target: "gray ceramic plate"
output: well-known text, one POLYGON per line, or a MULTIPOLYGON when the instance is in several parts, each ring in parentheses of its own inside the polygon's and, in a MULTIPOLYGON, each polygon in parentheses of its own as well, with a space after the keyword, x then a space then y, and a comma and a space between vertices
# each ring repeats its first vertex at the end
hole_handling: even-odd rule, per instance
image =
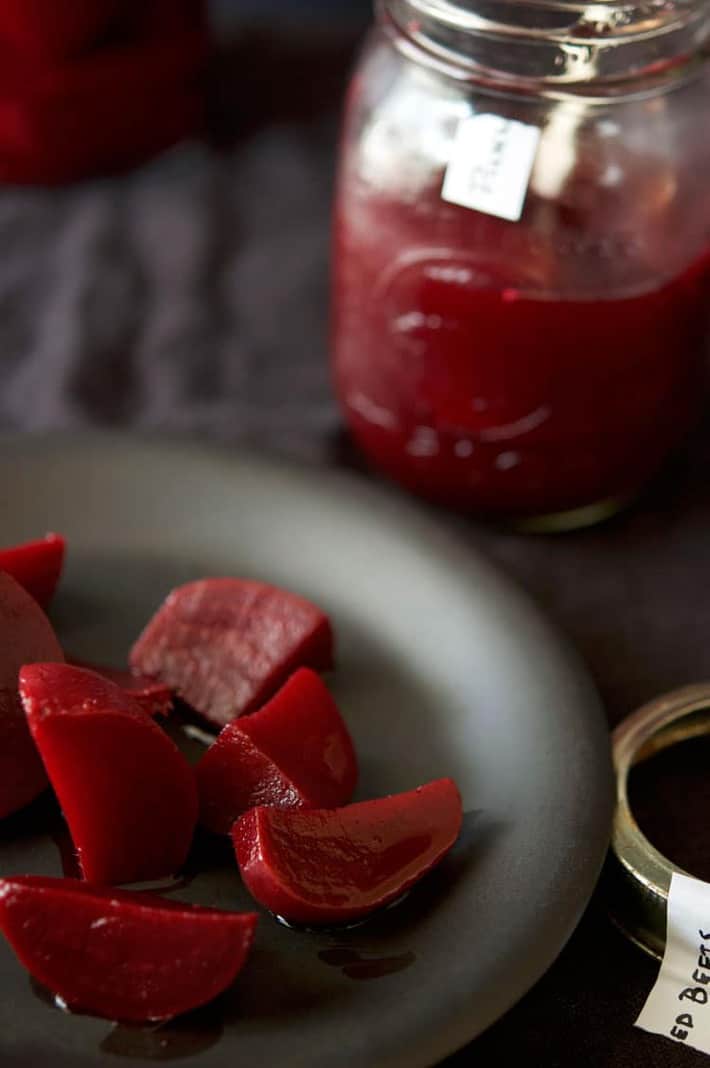
MULTIPOLYGON (((130 1058, 138 1065, 179 1058, 195 1066, 286 1065, 291 1068, 426 1068, 465 1043, 505 1012, 548 968, 576 924, 595 884, 607 843, 611 809, 611 785, 607 734, 595 692, 574 658, 526 600, 486 563, 413 508, 353 480, 246 455, 100 437, 8 440, 0 451, 0 543, 10 543, 54 529, 68 535, 71 554, 52 616, 69 654, 99 662, 121 664, 140 627, 172 586, 195 577, 220 574, 257 576, 308 594, 332 614, 339 640, 338 669, 331 680, 361 755, 361 798, 403 790, 449 774, 460 783, 467 815, 462 839, 450 858, 400 905, 352 932, 305 933, 287 930, 263 915, 255 953, 233 989, 216 1004, 167 1027, 139 1030, 60 1013, 35 989, 5 944, 0 945, 0 1063, 5 1068, 43 1064, 76 1068, 130 1058)), ((0 873, 61 873, 61 822, 47 800, 0 827, 0 873)), ((177 897, 237 909, 251 906, 229 856, 204 853, 194 863, 202 871, 173 892, 177 897)))

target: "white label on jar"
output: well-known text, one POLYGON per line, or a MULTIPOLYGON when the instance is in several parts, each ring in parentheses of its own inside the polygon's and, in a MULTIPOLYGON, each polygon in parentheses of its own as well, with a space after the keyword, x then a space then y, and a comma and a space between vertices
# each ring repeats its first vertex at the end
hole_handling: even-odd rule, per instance
POLYGON ((658 978, 636 1023, 636 1027, 661 1035, 705 1053, 710 1053, 710 884, 674 872, 668 898, 666 947, 658 978))
POLYGON ((513 221, 520 220, 541 135, 540 128, 491 114, 479 114, 460 120, 442 190, 442 198, 448 202, 513 221))

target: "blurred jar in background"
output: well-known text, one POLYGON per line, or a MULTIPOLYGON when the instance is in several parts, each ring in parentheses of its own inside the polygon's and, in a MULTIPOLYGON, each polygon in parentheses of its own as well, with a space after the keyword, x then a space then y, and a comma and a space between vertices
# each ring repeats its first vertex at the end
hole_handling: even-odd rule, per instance
POLYGON ((205 3, 201 0, 0 0, 0 182, 54 184, 133 165, 200 129, 203 121, 203 90, 201 78, 208 49, 205 3))
POLYGON ((351 88, 344 134, 335 225, 333 354, 336 388, 353 435, 372 462, 410 489, 439 502, 515 521, 532 529, 563 529, 603 519, 639 491, 686 433, 698 414, 710 323, 710 7, 705 0, 659 0, 629 5, 507 0, 385 0, 351 88))

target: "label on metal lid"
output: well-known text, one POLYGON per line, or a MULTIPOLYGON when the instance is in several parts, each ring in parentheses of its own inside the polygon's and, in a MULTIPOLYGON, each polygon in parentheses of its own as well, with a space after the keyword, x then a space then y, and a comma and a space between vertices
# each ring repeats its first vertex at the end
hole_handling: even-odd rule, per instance
POLYGON ((491 114, 478 114, 461 120, 457 130, 442 190, 442 198, 449 202, 511 221, 518 221, 521 217, 541 134, 540 128, 491 114))
POLYGON ((710 1054, 710 884, 673 872, 668 899, 666 947, 658 978, 636 1023, 637 1027, 710 1054))

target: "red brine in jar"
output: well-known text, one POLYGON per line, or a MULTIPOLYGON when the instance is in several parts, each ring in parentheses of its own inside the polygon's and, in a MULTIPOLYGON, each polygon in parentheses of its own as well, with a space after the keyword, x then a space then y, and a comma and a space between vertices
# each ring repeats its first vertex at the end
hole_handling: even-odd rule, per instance
MULTIPOLYGON (((390 45, 375 42, 352 92, 342 160, 335 225, 334 308, 334 369, 337 391, 350 428, 365 454, 389 476, 430 499, 483 513, 521 518, 603 514, 638 492, 682 439, 698 415, 710 323, 710 196, 702 194, 700 176, 710 186, 710 153, 693 149, 685 162, 670 158, 667 150, 645 156, 654 135, 652 110, 633 118, 649 125, 636 155, 624 142, 622 125, 608 109, 603 117, 567 118, 561 104, 552 115, 525 102, 517 110, 531 115, 544 133, 521 220, 513 222, 444 201, 441 194, 447 154, 467 94, 444 87, 441 75, 415 78, 401 56, 384 57, 390 45)), ((478 110, 496 110, 501 102, 477 100, 478 110)))

